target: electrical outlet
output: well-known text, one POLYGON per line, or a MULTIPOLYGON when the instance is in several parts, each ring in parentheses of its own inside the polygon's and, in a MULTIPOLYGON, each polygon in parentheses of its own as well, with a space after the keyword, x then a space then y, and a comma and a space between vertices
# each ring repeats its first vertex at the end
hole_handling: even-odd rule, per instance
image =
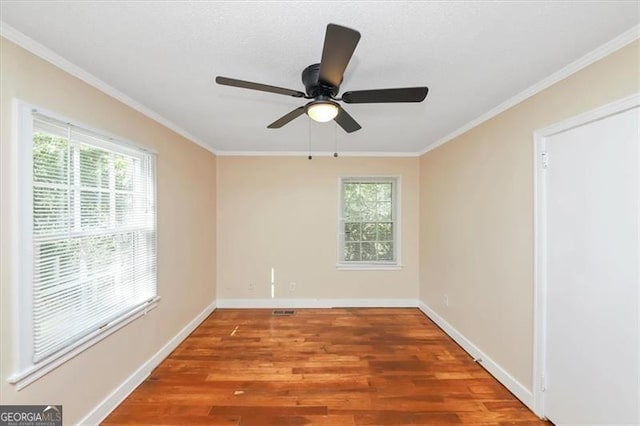
POLYGON ((295 292, 296 288, 296 283, 294 282, 290 282, 289 285, 289 291, 291 292, 295 292))
POLYGON ((255 290, 255 284, 252 282, 251 281, 248 285, 248 290, 251 291, 255 290))
POLYGON ((444 294, 443 298, 443 302, 446 307, 450 306, 449 305, 449 298, 447 294, 444 294))

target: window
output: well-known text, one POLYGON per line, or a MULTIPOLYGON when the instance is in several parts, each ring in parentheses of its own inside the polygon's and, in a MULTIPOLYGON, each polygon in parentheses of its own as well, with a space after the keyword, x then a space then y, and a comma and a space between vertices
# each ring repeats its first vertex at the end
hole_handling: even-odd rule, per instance
POLYGON ((21 260, 23 274, 20 278, 21 300, 18 313, 22 324, 20 350, 21 373, 15 382, 102 334, 135 315, 151 308, 157 299, 156 278, 155 156, 147 151, 115 141, 111 138, 29 110, 27 122, 22 130, 27 134, 20 142, 24 147, 21 160, 23 171, 19 185, 23 198, 20 215, 23 220, 21 260))
POLYGON ((374 177, 360 178, 350 177, 340 179, 341 204, 340 209, 340 225, 339 266, 360 267, 382 267, 397 266, 399 262, 399 249, 398 238, 399 230, 398 209, 399 179, 391 177, 374 177))

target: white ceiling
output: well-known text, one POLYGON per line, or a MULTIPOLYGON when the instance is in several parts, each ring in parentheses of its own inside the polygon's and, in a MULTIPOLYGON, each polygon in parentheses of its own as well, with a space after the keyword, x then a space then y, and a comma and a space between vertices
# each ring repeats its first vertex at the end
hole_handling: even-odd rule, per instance
POLYGON ((542 1, 322 2, 270 2, 50 1, 1 1, 0 20, 148 108, 216 151, 307 151, 310 142, 314 151, 332 151, 337 141, 339 151, 413 153, 421 151, 472 120, 634 26, 640 21, 639 1, 542 1), (360 30, 362 37, 342 83, 341 91, 426 85, 431 89, 425 102, 418 104, 345 105, 347 110, 364 128, 348 135, 332 123, 313 123, 304 115, 279 130, 266 129, 266 125, 305 102, 301 99, 216 85, 213 77, 220 75, 304 91, 300 78, 301 70, 320 59, 325 29, 330 22, 360 30))

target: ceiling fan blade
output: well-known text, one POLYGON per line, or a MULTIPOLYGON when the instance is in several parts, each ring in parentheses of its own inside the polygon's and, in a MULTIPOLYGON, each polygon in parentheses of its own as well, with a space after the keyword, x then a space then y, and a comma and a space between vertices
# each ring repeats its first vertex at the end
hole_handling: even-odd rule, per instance
POLYGON ((333 120, 344 129, 347 133, 351 133, 361 129, 361 126, 342 108, 340 108, 338 114, 333 120))
POLYGON ((390 103, 413 102, 421 102, 426 98, 428 91, 428 87, 413 87, 409 88, 405 88, 383 89, 371 90, 351 91, 343 93, 342 100, 346 103, 390 103))
POLYGON ((305 113, 305 107, 301 106, 288 113, 272 123, 267 127, 272 129, 276 128, 280 128, 301 115, 305 113))
POLYGON ((215 80, 217 84, 261 91, 291 96, 299 98, 305 97, 304 93, 300 91, 289 89, 268 85, 246 81, 235 79, 225 77, 217 76, 215 80))
POLYGON ((334 24, 328 24, 326 31, 322 56, 320 66, 319 77, 320 81, 327 83, 338 88, 342 81, 344 72, 360 39, 360 33, 352 29, 334 24))

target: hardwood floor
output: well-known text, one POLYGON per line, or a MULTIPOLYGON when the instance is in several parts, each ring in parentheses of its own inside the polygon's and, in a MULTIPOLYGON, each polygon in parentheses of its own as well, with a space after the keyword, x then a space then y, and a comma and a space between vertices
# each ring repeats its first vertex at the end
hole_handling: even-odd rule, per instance
POLYGON ((544 424, 417 309, 300 309, 292 316, 273 316, 271 310, 234 310, 218 309, 197 329, 105 420, 104 425, 126 424, 287 425, 419 425, 442 424, 544 424))

